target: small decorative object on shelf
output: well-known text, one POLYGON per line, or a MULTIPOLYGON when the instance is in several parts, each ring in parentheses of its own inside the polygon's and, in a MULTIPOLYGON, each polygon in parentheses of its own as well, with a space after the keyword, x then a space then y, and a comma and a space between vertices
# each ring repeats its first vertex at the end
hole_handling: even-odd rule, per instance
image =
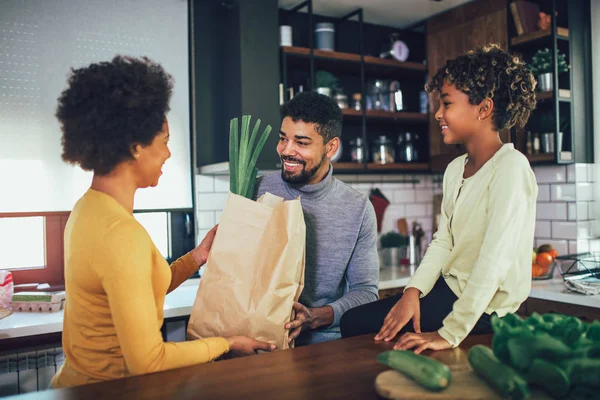
POLYGON ((333 93, 339 89, 339 82, 337 78, 332 73, 322 70, 318 70, 315 76, 315 86, 317 93, 323 94, 331 97, 333 93))
POLYGON ((366 155, 363 140, 361 137, 358 137, 350 142, 351 146, 351 161, 355 163, 362 163, 366 161, 365 158, 366 155))
POLYGON ((380 54, 380 58, 389 58, 391 57, 401 62, 405 62, 408 58, 410 52, 408 47, 404 41, 400 40, 400 34, 395 33, 390 36, 390 41, 384 45, 384 50, 380 54))
MULTIPOLYGON (((532 57, 532 61, 529 68, 538 81, 538 90, 543 92, 553 90, 553 74, 552 54, 550 49, 546 48, 537 51, 535 55, 532 57)), ((557 54, 558 73, 569 72, 569 66, 566 60, 566 56, 562 52, 557 54)))
POLYGON ((280 28, 280 45, 283 46, 292 46, 292 27, 288 25, 281 25, 280 28))
POLYGON ((335 51, 335 27, 333 23, 324 22, 322 23, 316 23, 315 28, 316 48, 322 50, 331 51, 335 51))

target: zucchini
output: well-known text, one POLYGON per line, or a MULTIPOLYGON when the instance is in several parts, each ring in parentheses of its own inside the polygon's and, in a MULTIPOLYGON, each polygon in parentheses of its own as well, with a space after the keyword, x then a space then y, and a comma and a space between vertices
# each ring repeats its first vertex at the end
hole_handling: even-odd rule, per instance
POLYGON ((527 382, 537 385, 550 395, 553 397, 557 397, 561 398, 569 393, 571 382, 566 372, 558 366, 545 360, 537 358, 532 363, 526 377, 527 382))
POLYGON ((600 389, 600 359, 594 358, 579 358, 575 359, 567 360, 562 364, 570 378, 571 382, 576 386, 582 386, 600 389))
POLYGON ((525 399, 529 398, 527 383, 517 372, 507 365, 503 364, 493 353, 489 347, 482 345, 475 345, 468 350, 468 360, 473 370, 494 388, 499 393, 503 396, 513 399, 525 399))
POLYGON ((531 364, 535 358, 541 358, 553 362, 557 362, 567 358, 573 358, 574 352, 560 340, 555 338, 544 332, 536 332, 509 339, 507 344, 512 365, 522 371, 527 371, 531 364))
POLYGON ((377 358, 380 363, 392 368, 408 376, 424 387, 432 391, 441 391, 449 386, 451 379, 451 372, 447 365, 428 357, 417 354, 411 351, 399 350, 391 350, 379 354, 377 358))

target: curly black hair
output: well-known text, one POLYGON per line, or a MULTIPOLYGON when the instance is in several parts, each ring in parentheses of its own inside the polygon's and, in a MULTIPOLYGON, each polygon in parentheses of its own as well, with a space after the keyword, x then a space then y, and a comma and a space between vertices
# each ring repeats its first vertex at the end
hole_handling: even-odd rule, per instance
POLYGON ((83 169, 99 175, 105 175, 111 172, 119 163, 132 158, 132 149, 134 145, 148 146, 161 130, 167 113, 174 83, 173 78, 158 64, 145 57, 137 58, 118 55, 109 62, 93 63, 86 67, 71 70, 68 80, 68 87, 60 94, 56 115, 62 127, 62 159, 66 162, 77 165, 83 169))
POLYGON ((303 92, 296 95, 292 100, 281 106, 281 113, 282 119, 286 117, 291 117, 294 122, 302 121, 306 123, 315 123, 315 129, 323 138, 325 144, 335 137, 341 138, 343 114, 337 103, 327 96, 313 92, 303 92))
POLYGON ((471 51, 445 63, 425 86, 426 91, 430 93, 435 90, 440 91, 444 81, 454 85, 459 90, 468 95, 470 104, 475 105, 480 103, 486 98, 492 99, 495 105, 492 117, 495 128, 499 131, 517 124, 522 127, 526 124, 531 112, 536 106, 535 88, 536 84, 534 77, 521 58, 504 52, 497 44, 490 44, 471 51))

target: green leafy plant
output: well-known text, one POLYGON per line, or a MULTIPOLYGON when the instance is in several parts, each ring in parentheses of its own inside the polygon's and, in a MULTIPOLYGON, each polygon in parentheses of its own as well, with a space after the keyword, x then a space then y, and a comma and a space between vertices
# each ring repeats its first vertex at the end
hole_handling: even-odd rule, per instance
POLYGON ((255 123, 251 136, 249 134, 251 115, 242 115, 241 138, 238 134, 238 117, 230 120, 229 160, 230 166, 230 192, 250 199, 253 195, 256 178, 258 171, 256 167, 257 160, 271 131, 271 126, 267 125, 254 149, 254 144, 258 136, 258 132, 261 120, 259 118, 255 123))
POLYGON ((336 91, 339 87, 339 82, 338 78, 331 73, 327 71, 322 70, 318 70, 315 75, 315 79, 316 83, 315 88, 329 88, 336 91))
POLYGON ((405 246, 407 243, 407 237, 404 236, 396 232, 392 231, 382 235, 380 239, 381 247, 384 248, 391 248, 405 246))
MULTIPOLYGON (((529 68, 535 77, 545 73, 553 72, 552 59, 552 53, 550 49, 546 48, 538 50, 532 58, 532 62, 530 63, 529 68)), ((568 71, 570 67, 566 61, 566 56, 562 53, 558 53, 557 58, 558 72, 560 73, 568 71)))

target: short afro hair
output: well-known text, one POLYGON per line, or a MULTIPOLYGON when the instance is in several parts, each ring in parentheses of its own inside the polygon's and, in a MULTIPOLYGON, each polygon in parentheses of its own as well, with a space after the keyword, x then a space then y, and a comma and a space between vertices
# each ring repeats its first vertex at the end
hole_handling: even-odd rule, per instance
POLYGON ((158 64, 145 57, 139 58, 116 56, 109 62, 94 63, 86 67, 71 70, 68 80, 68 87, 60 94, 56 115, 62 127, 62 160, 99 175, 107 175, 121 162, 132 159, 132 147, 137 144, 147 147, 161 130, 167 113, 173 88, 173 78, 158 64))
POLYGON ((469 104, 475 105, 487 98, 492 99, 495 103, 492 119, 495 127, 498 131, 518 125, 524 127, 530 115, 536 104, 536 98, 535 94, 536 82, 533 75, 525 65, 524 61, 517 56, 509 54, 501 50, 498 44, 490 44, 469 52, 445 63, 425 86, 426 92, 440 91, 445 80, 469 96, 469 104))
POLYGON ((316 131, 323 137, 325 143, 327 143, 335 137, 341 138, 343 114, 337 103, 327 96, 313 92, 303 92, 298 94, 291 100, 281 107, 281 113, 282 119, 289 117, 295 122, 302 121, 306 123, 314 123, 316 131))

